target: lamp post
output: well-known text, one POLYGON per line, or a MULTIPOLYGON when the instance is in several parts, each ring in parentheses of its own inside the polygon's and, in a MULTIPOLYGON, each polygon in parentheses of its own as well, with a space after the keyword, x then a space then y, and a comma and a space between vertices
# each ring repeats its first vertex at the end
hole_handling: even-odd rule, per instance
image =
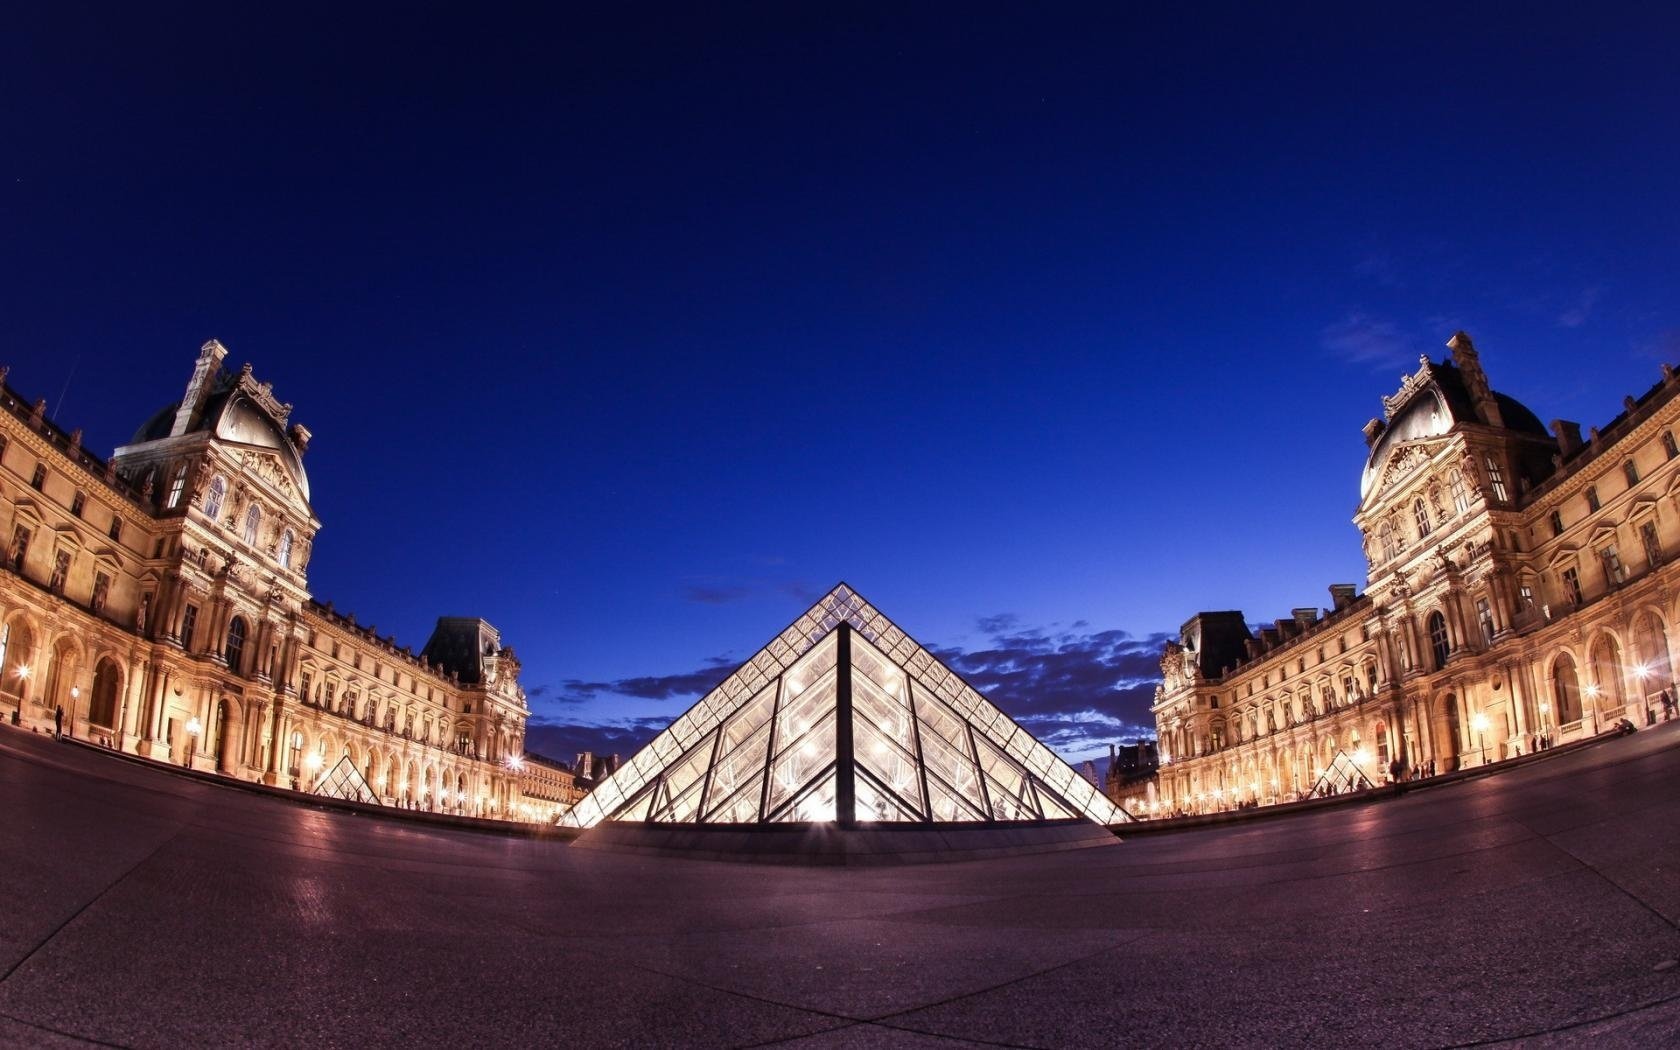
POLYGON ((305 759, 305 766, 309 773, 309 790, 313 792, 318 773, 323 763, 322 757, 318 751, 312 751, 305 759))
POLYGON ((1485 733, 1489 724, 1487 717, 1484 712, 1477 712, 1472 719, 1472 726, 1478 734, 1479 745, 1481 757, 1481 764, 1487 764, 1485 744, 1485 733))
POLYGON ((1598 713, 1598 699, 1600 695, 1600 687, 1595 683, 1590 683, 1584 687, 1583 693, 1590 702, 1588 706, 1592 717, 1592 735, 1597 735, 1599 726, 1598 713))
POLYGON ((80 694, 79 686, 72 686, 69 691, 69 695, 72 702, 70 708, 68 720, 69 726, 69 735, 74 738, 74 721, 75 713, 80 694))
POLYGON ((1634 667, 1634 673, 1640 683, 1640 689, 1647 715, 1647 725, 1655 725, 1654 712, 1650 705, 1650 698, 1647 685, 1651 672, 1648 666, 1642 663, 1634 667))
POLYGON ((1549 736, 1548 717, 1550 710, 1550 703, 1542 700, 1539 705, 1540 723, 1540 746, 1543 747, 1547 744, 1549 736))
POLYGON ((198 739, 202 731, 202 724, 196 715, 190 718, 186 726, 186 732, 188 736, 188 744, 184 766, 191 768, 198 739))

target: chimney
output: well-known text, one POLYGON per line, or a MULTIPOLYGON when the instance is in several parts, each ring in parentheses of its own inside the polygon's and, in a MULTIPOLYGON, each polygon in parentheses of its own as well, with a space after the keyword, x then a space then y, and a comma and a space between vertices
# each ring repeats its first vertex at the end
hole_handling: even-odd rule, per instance
POLYGON ((201 353, 177 413, 169 436, 174 437, 186 433, 191 423, 192 418, 227 353, 226 348, 215 339, 211 339, 201 346, 201 353))
POLYGON ((1352 603, 1357 593, 1357 587, 1352 584, 1331 584, 1329 590, 1332 600, 1332 609, 1338 611, 1352 603))
POLYGON ((1363 427, 1363 432, 1368 449, 1373 449, 1385 431, 1387 426, 1381 419, 1373 418, 1363 427))
POLYGON ((1310 627, 1318 621, 1318 609, 1314 607, 1293 608, 1291 611, 1294 622, 1304 629, 1310 627))
POLYGON ((1451 351, 1454 364, 1458 369, 1480 419, 1489 426, 1500 427, 1504 425, 1497 401, 1494 397, 1472 341, 1466 333, 1459 331, 1446 344, 1451 351))
POLYGON ((1550 428, 1559 447, 1560 452, 1564 459, 1568 458, 1582 447, 1580 424, 1555 418, 1550 424, 1550 428))

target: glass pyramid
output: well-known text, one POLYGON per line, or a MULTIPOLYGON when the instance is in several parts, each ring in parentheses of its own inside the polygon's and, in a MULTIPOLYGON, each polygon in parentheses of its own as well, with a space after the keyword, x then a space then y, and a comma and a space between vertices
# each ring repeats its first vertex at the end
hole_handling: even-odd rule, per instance
POLYGON ((651 741, 644 749, 561 817, 561 825, 587 828, 603 821, 728 824, 836 822, 843 826, 888 822, 1004 822, 1087 819, 1106 825, 1130 820, 1124 811, 848 587, 842 583, 651 741))
POLYGON ((1374 786, 1372 782, 1345 751, 1338 749, 1331 763, 1320 776, 1309 793, 1309 797, 1322 797, 1365 789, 1374 786))
POLYGON ((322 777, 312 793, 323 796, 378 805, 379 800, 349 757, 345 754, 327 775, 322 777))

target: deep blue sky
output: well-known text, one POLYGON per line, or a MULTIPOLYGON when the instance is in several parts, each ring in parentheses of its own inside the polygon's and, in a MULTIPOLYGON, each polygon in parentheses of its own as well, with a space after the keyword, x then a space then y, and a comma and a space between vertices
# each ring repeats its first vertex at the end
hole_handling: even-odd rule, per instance
POLYGON ((533 738, 557 754, 612 738, 625 751, 842 578, 1077 757, 1146 723, 1156 638, 1199 608, 1242 608, 1257 622, 1326 599, 1327 583, 1364 580, 1353 513, 1365 423, 1405 371, 1462 327, 1474 335, 1496 385, 1550 417, 1601 423, 1680 355, 1680 70, 1677 23, 1664 4, 1540 15, 1531 6, 1168 12, 1144 8, 810 10, 806 5, 624 14, 356 5, 271 10, 53 5, 11 14, 0 42, 0 349, 19 391, 56 399, 75 370, 56 417, 106 452, 183 388, 199 342, 214 335, 269 381, 317 436, 307 459, 323 529, 310 572, 314 592, 418 647, 437 614, 483 614, 521 651, 536 714, 551 725, 533 738))

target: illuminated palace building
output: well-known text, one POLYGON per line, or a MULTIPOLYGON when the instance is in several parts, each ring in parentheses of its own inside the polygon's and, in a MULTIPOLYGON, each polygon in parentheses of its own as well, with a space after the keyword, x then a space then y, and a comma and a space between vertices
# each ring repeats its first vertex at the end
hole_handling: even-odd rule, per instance
POLYGON ((1146 816, 1274 803, 1384 782, 1396 757, 1411 771, 1440 773, 1524 754, 1539 746, 1591 736, 1626 718, 1641 726, 1662 715, 1661 694, 1673 690, 1672 629, 1680 615, 1679 570, 1669 559, 1680 547, 1680 378, 1665 366, 1662 381, 1584 439, 1577 424, 1557 420, 1546 428, 1528 408, 1491 388, 1470 339, 1461 332, 1450 341, 1451 359, 1421 362, 1364 430, 1368 448, 1356 521, 1368 559, 1368 587, 1331 586, 1331 609, 1305 608, 1252 632, 1241 612, 1203 612, 1192 617, 1162 655, 1163 680, 1153 705, 1163 765, 1152 793, 1129 788, 1125 802, 1135 815, 1146 816))
POLYGON ((203 347, 181 401, 159 412, 105 462, 83 449, 80 430, 67 433, 45 418, 45 401, 28 404, 6 385, 0 393, 0 512, 6 571, 0 573, 0 715, 17 724, 47 731, 61 707, 66 734, 131 753, 244 780, 332 793, 387 805, 510 818, 535 808, 519 792, 527 710, 515 655, 482 619, 444 617, 419 655, 309 597, 305 572, 318 528, 302 460, 311 435, 251 372, 223 370, 224 347, 212 340, 203 347))

